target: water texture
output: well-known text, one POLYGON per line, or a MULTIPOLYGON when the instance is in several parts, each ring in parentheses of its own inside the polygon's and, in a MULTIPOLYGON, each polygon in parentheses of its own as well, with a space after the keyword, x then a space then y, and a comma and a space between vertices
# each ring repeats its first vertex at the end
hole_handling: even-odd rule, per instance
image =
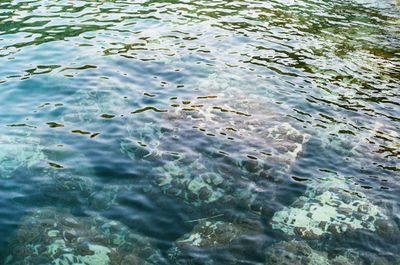
POLYGON ((225 0, 176 1, 2 0, 0 8, 0 264, 87 264, 91 265, 174 264, 184 265, 199 264, 400 264, 400 162, 400 2, 396 0, 301 0, 297 1, 225 0))

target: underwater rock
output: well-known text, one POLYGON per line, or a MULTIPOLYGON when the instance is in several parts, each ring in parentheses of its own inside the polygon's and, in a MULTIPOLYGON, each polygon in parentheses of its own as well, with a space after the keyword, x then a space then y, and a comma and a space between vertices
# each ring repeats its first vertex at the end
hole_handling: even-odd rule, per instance
POLYGON ((177 247, 186 247, 190 246, 197 247, 215 247, 227 245, 233 241, 238 235, 240 231, 238 227, 231 223, 220 221, 214 222, 208 221, 204 221, 196 225, 190 233, 185 235, 176 241, 177 247))
POLYGON ((115 221, 111 221, 98 216, 92 217, 76 217, 66 213, 62 213, 53 208, 45 208, 35 210, 23 220, 22 224, 10 244, 10 253, 5 264, 7 265, 38 264, 48 264, 57 265, 72 264, 99 265, 128 264, 133 265, 138 264, 163 264, 163 259, 159 251, 152 246, 148 238, 135 233, 125 226, 115 221))
POLYGON ((331 265, 345 265, 349 264, 353 265, 380 265, 399 264, 398 257, 391 257, 394 259, 390 260, 382 256, 369 252, 361 251, 357 249, 348 249, 341 251, 331 259, 331 265))
POLYGON ((73 172, 56 172, 51 172, 49 181, 40 185, 42 192, 46 197, 50 197, 52 200, 64 203, 73 203, 85 206, 97 211, 102 211, 110 209, 111 207, 115 205, 119 195, 123 192, 128 191, 132 188, 132 185, 127 184, 121 185, 106 185, 98 184, 88 176, 82 176, 73 172))
MULTIPOLYGON (((167 156, 172 156, 169 160, 181 159, 181 157, 174 158, 175 152, 189 155, 190 151, 199 152, 206 152, 206 145, 214 146, 226 153, 241 154, 244 156, 237 159, 239 164, 242 157, 252 157, 259 160, 259 163, 268 165, 268 169, 263 167, 265 174, 274 175, 287 173, 291 168, 303 150, 309 139, 309 135, 296 128, 292 121, 282 116, 281 112, 277 107, 260 100, 259 96, 246 93, 241 82, 230 77, 220 77, 218 72, 207 77, 206 84, 199 84, 203 95, 180 101, 176 98, 166 112, 160 115, 163 120, 159 121, 142 113, 140 122, 133 120, 127 123, 127 137, 121 141, 121 151, 134 160, 144 159, 149 160, 165 160, 167 156), (180 144, 176 145, 176 141, 183 142, 190 141, 190 145, 184 148, 180 144), (170 150, 175 148, 180 150, 170 150)), ((258 173, 258 168, 252 168, 252 165, 243 163, 243 168, 252 173, 258 173)))
POLYGON ((317 137, 323 150, 327 151, 330 156, 328 159, 336 159, 339 157, 348 161, 350 167, 363 169, 370 168, 376 172, 377 168, 371 168, 375 164, 385 167, 396 166, 396 161, 400 156, 400 146, 399 142, 400 136, 395 127, 373 121, 369 124, 365 124, 363 128, 356 129, 353 127, 346 124, 340 124, 330 125, 329 128, 317 132, 317 137), (342 135, 346 133, 346 137, 342 135), (376 163, 371 163, 372 160, 376 163))
POLYGON ((141 142, 135 143, 129 139, 126 139, 120 142, 120 149, 122 153, 128 155, 129 158, 133 160, 150 160, 150 161, 159 159, 168 160, 177 160, 183 157, 178 153, 173 152, 165 150, 163 150, 158 146, 160 145, 156 140, 152 140, 150 144, 145 144, 141 142))
POLYGON ((180 247, 186 247, 190 246, 201 247, 221 247, 226 246, 230 244, 236 240, 241 236, 259 235, 263 230, 261 222, 257 220, 247 219, 243 219, 230 222, 226 221, 222 221, 202 220, 193 228, 191 232, 183 236, 175 242, 180 247))
POLYGON ((296 129, 288 123, 281 123, 267 129, 263 135, 269 150, 267 151, 271 157, 271 161, 266 160, 274 167, 279 164, 279 168, 277 170, 283 174, 289 171, 292 165, 296 162, 297 158, 303 150, 304 146, 309 140, 310 136, 306 134, 302 133, 296 129))
POLYGON ((233 81, 227 80, 234 85, 230 86, 216 74, 209 77, 214 81, 202 91, 203 96, 178 101, 176 97, 168 111, 159 115, 163 120, 156 120, 146 113, 141 114, 137 121, 133 120, 127 124, 127 137, 120 142, 120 151, 135 161, 153 163, 146 168, 154 168, 148 174, 155 187, 154 191, 180 198, 185 202, 195 206, 206 206, 210 209, 212 204, 221 204, 234 201, 239 205, 260 213, 267 203, 260 203, 259 194, 271 198, 278 192, 276 188, 277 183, 287 179, 287 174, 292 168, 309 140, 309 135, 299 129, 289 120, 282 117, 281 113, 265 102, 261 102, 258 97, 247 94, 233 81))
POLYGON ((266 254, 266 260, 265 265, 290 265, 294 264, 299 265, 328 265, 330 264, 326 253, 320 252, 314 250, 304 241, 297 241, 293 240, 293 241, 284 242, 280 242, 275 244, 269 248, 266 254))
POLYGON ((155 183, 167 194, 174 195, 184 199, 184 200, 197 206, 203 204, 211 203, 223 198, 224 192, 221 184, 225 181, 220 175, 214 175, 218 180, 213 182, 210 178, 214 176, 212 172, 207 172, 207 168, 197 160, 186 166, 184 164, 171 162, 166 163, 163 167, 157 169, 158 173, 159 173, 155 183))
POLYGON ((88 200, 89 200, 89 206, 94 209, 100 211, 109 209, 111 207, 116 204, 116 202, 118 195, 119 194, 123 191, 130 189, 130 187, 128 186, 107 186, 93 193, 92 193, 88 200))
POLYGON ((280 196, 284 196, 284 190, 280 188, 282 179, 269 175, 265 172, 268 168, 261 160, 245 159, 239 161, 231 157, 223 157, 209 158, 208 156, 198 155, 192 157, 192 160, 187 158, 166 162, 161 166, 155 168, 150 180, 155 188, 154 192, 157 193, 160 189, 163 194, 171 197, 175 197, 183 202, 197 207, 207 215, 212 215, 222 213, 232 215, 238 214, 241 211, 271 217, 273 213, 279 209, 277 204, 273 203, 280 196), (226 208, 226 203, 231 206, 226 208), (240 208, 240 211, 232 210, 240 208))
POLYGON ((347 183, 350 182, 342 177, 336 176, 308 188, 303 196, 299 197, 290 207, 287 207, 275 213, 271 222, 273 229, 278 229, 291 236, 297 236, 308 239, 316 239, 326 234, 331 234, 335 235, 358 229, 363 229, 371 231, 376 231, 382 226, 381 223, 390 222, 388 217, 381 208, 369 201, 363 193, 359 191, 355 191, 353 186, 347 183))
POLYGON ((131 160, 164 161, 170 161, 182 159, 182 154, 175 152, 169 150, 170 146, 166 149, 162 143, 167 137, 172 137, 174 130, 165 126, 161 126, 152 122, 139 122, 135 120, 132 120, 127 127, 127 137, 126 137, 120 141, 120 151, 128 156, 131 160))
POLYGON ((349 256, 351 255, 338 255, 329 260, 328 254, 324 252, 315 250, 310 247, 305 241, 299 241, 293 240, 289 241, 280 242, 275 244, 269 248, 266 254, 266 260, 265 265, 287 265, 291 264, 306 265, 361 265, 363 264, 357 255, 349 256))
POLYGON ((89 197, 97 190, 96 185, 94 181, 88 177, 78 175, 70 172, 71 174, 66 173, 59 171, 54 172, 50 172, 48 181, 40 184, 41 192, 46 199, 46 200, 50 200, 55 204, 65 204, 69 205, 73 204, 81 206, 87 206, 89 197))
MULTIPOLYGON (((246 246, 260 244, 260 236, 262 233, 262 226, 260 222, 256 221, 234 222, 202 220, 188 233, 184 235, 175 241, 175 246, 168 251, 169 258, 176 264, 193 264, 189 262, 198 262, 196 264, 214 264, 211 260, 213 259, 213 255, 217 255, 227 251, 234 252, 235 246, 239 248, 244 247, 240 244, 240 240, 246 240, 246 246)), ((235 258, 231 257, 232 264, 234 264, 235 258)))
POLYGON ((386 258, 378 256, 372 253, 368 253, 353 249, 348 249, 344 251, 337 251, 329 254, 326 252, 313 249, 306 241, 298 240, 293 240, 289 241, 284 241, 276 243, 269 247, 266 253, 266 258, 265 265, 289 265, 293 264, 304 265, 374 265, 386 265, 391 264, 386 258))
POLYGON ((20 138, 8 136, 0 136, 0 142, 1 146, 0 153, 0 178, 11 178, 15 172, 19 169, 28 169, 41 162, 45 160, 45 156, 43 152, 43 147, 40 146, 39 142, 34 139, 27 136, 20 137, 20 138))
POLYGON ((154 173, 151 173, 152 181, 156 189, 154 191, 156 194, 160 189, 163 194, 171 197, 175 197, 185 203, 198 207, 200 211, 208 215, 220 214, 222 212, 229 215, 233 215, 243 212, 271 217, 273 213, 279 209, 278 204, 274 203, 281 196, 285 196, 284 189, 280 189, 281 179, 267 175, 265 172, 265 165, 258 160, 248 159, 244 159, 239 162, 235 159, 230 157, 218 157, 212 159, 206 156, 194 156, 193 159, 184 159, 166 162, 163 166, 154 168, 154 173), (231 207, 225 207, 228 203, 231 207), (238 207, 241 211, 235 211, 238 207))
MULTIPOLYGON (((244 181, 240 175, 233 175, 221 174, 220 172, 212 170, 212 163, 207 167, 205 158, 199 158, 189 163, 181 160, 173 161, 165 163, 164 166, 156 169, 156 176, 155 183, 165 194, 183 199, 184 202, 197 206, 216 204, 222 204, 228 202, 236 202, 248 208, 251 206, 256 199, 259 192, 256 184, 249 180, 244 181)), ((245 172, 239 170, 239 173, 245 174, 245 172)))
POLYGON ((103 210, 109 209, 114 203, 115 205, 115 200, 116 194, 112 193, 114 192, 107 191, 109 192, 100 191, 98 192, 93 193, 89 199, 89 203, 90 207, 96 210, 102 211, 103 210))
POLYGON ((393 160, 400 158, 400 136, 399 129, 385 124, 379 123, 375 123, 373 128, 370 132, 369 142, 374 142, 376 147, 375 152, 379 154, 384 154, 386 158, 393 158, 393 160))
POLYGON ((48 189, 50 189, 56 192, 75 192, 73 191, 80 193, 83 197, 87 197, 94 192, 95 188, 95 184, 91 179, 87 177, 75 176, 69 176, 65 174, 61 174, 57 172, 57 173, 53 174, 52 181, 53 179, 54 183, 50 183, 48 189))
MULTIPOLYGON (((269 165, 271 174, 284 173, 290 170, 297 158, 303 150, 305 145, 309 140, 310 136, 297 129, 279 114, 278 110, 273 109, 265 106, 265 102, 260 102, 256 99, 244 94, 239 90, 237 94, 231 95, 225 91, 218 96, 206 100, 202 98, 191 101, 192 107, 188 108, 186 104, 176 106, 165 115, 167 122, 176 128, 176 134, 188 134, 188 130, 196 129, 204 133, 206 138, 211 135, 217 137, 221 143, 226 139, 237 139, 241 140, 234 143, 236 152, 246 153, 249 155, 253 155, 269 165)), ((228 143, 227 148, 230 148, 228 143)))
POLYGON ((126 141, 120 143, 120 148, 121 152, 126 154, 133 160, 138 160, 146 158, 150 156, 151 154, 151 152, 145 148, 145 146, 138 144, 134 143, 130 143, 126 141))
POLYGON ((101 115, 109 115, 115 112, 117 106, 121 106, 122 101, 120 101, 118 97, 112 96, 111 95, 114 91, 105 89, 96 89, 87 88, 83 89, 80 89, 75 92, 73 96, 74 101, 66 104, 68 106, 64 111, 61 122, 69 124, 85 124, 89 122, 92 122, 101 118, 101 115))

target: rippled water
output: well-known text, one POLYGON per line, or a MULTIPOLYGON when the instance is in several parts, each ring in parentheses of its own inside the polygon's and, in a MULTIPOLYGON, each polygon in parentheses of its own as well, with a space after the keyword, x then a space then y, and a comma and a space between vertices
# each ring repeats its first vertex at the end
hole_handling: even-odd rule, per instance
POLYGON ((334 264, 400 264, 399 202, 400 188, 400 2, 391 0, 269 1, 254 0, 236 1, 136 1, 2 0, 0 5, 0 259, 6 264, 141 264, 198 264, 284 264, 285 259, 293 264, 334 264), (107 227, 119 224, 114 232, 107 227))

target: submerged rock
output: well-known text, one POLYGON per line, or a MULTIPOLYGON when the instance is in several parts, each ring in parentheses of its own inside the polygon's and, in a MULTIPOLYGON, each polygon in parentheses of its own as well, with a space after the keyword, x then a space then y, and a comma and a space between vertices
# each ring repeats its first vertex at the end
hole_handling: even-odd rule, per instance
MULTIPOLYGON (((343 169, 335 168, 343 172, 348 168, 353 168, 357 170, 376 172, 382 171, 382 168, 396 168, 398 163, 397 161, 400 156, 400 136, 396 127, 371 120, 368 125, 367 122, 362 128, 352 127, 355 125, 343 124, 332 124, 327 128, 316 132, 316 139, 320 140, 321 151, 328 155, 328 159, 338 165, 343 165, 347 164, 343 169)), ((394 182, 392 185, 396 185, 394 182)))
POLYGON ((373 265, 386 265, 391 264, 388 260, 371 253, 367 253, 352 249, 337 252, 334 254, 328 254, 327 252, 316 250, 310 247, 306 241, 291 240, 293 241, 287 241, 279 242, 269 247, 266 253, 266 258, 265 265, 290 265, 294 264, 299 265, 373 265))
POLYGON ((236 264, 235 255, 235 249, 243 249, 246 245, 248 248, 251 244, 255 245, 259 245, 262 232, 262 227, 260 223, 256 221, 240 222, 229 222, 223 221, 201 220, 192 230, 175 241, 175 246, 169 250, 168 255, 174 264, 218 264, 215 259, 219 255, 225 253, 223 259, 229 259, 230 264, 236 264), (240 240, 248 240, 244 243, 241 243, 240 240))
POLYGON ((159 174, 156 180, 157 185, 167 194, 177 196, 192 204, 197 205, 205 204, 214 202, 223 198, 224 192, 222 184, 228 181, 217 174, 211 172, 207 172, 207 168, 197 160, 188 165, 185 165, 181 163, 177 163, 171 162, 167 163, 162 167, 157 170, 159 174))
POLYGON ((282 116, 279 111, 265 101, 261 102, 257 96, 245 93, 239 80, 220 78, 218 74, 211 74, 207 80, 207 84, 199 84, 201 95, 185 99, 173 98, 170 107, 163 113, 140 113, 137 119, 127 124, 127 137, 120 142, 120 151, 133 160, 151 164, 152 171, 148 173, 150 179, 155 185, 157 193, 160 189, 164 194, 177 197, 185 202, 195 206, 205 206, 212 208, 211 204, 235 202, 242 207, 260 212, 265 200, 259 200, 260 193, 271 199, 277 191, 276 183, 284 179, 295 163, 309 140, 309 135, 303 132, 287 119, 282 116), (156 120, 151 114, 157 115, 156 120))
POLYGON ((240 227, 232 223, 220 221, 213 222, 211 221, 203 221, 196 225, 191 232, 185 235, 176 241, 176 243, 180 248, 185 247, 216 247, 225 246, 231 243, 235 239, 237 238, 240 233, 240 227))
POLYGON ((46 159, 46 157, 43 152, 43 147, 34 139, 28 136, 18 137, 4 136, 0 136, 0 143, 1 147, 0 152, 0 178, 9 178, 13 177, 15 172, 20 169, 28 169, 38 164, 46 159))
POLYGON ((284 171, 281 173, 286 173, 290 170, 292 165, 296 162, 296 160, 303 150, 304 146, 309 140, 310 136, 302 133, 296 129, 288 123, 281 123, 267 129, 264 136, 267 141, 267 145, 272 147, 269 152, 274 165, 275 164, 281 165, 278 171, 284 171))
POLYGON ((116 201, 118 196, 121 192, 126 191, 130 189, 130 186, 110 186, 108 185, 103 188, 96 191, 90 195, 89 200, 89 206, 94 209, 100 211, 109 209, 111 207, 116 204, 116 201))
POLYGON ((83 89, 79 89, 74 93, 72 98, 74 102, 69 102, 62 116, 62 121, 69 124, 84 124, 92 122, 101 119, 102 115, 107 117, 111 117, 110 113, 111 114, 115 112, 116 106, 120 106, 123 101, 120 101, 115 95, 111 96, 113 93, 113 89, 98 89, 87 88, 83 89))
POLYGON ((363 229, 371 231, 377 231, 381 226, 381 222, 390 223, 389 217, 385 214, 383 209, 374 204, 360 191, 356 191, 349 181, 339 176, 328 179, 307 189, 304 195, 298 198, 290 207, 286 207, 280 211, 276 212, 271 220, 272 228, 280 230, 291 236, 295 235, 303 238, 314 239, 319 238, 323 235, 328 234, 339 234, 358 229, 363 229))
POLYGON ((177 160, 183 157, 178 153, 161 149, 160 144, 157 140, 147 141, 147 145, 140 141, 136 142, 136 143, 129 139, 125 139, 120 142, 120 151, 126 155, 133 160, 155 160, 159 159, 170 160, 177 160))
POLYGON ((241 153, 260 160, 264 163, 269 165, 268 174, 283 174, 288 172, 296 161, 297 157, 300 155, 309 139, 309 135, 297 129, 287 120, 279 114, 278 110, 266 105, 255 98, 248 95, 244 95, 242 91, 233 89, 236 93, 229 92, 225 90, 216 92, 219 96, 209 98, 205 97, 199 97, 188 104, 178 104, 166 114, 166 122, 176 128, 176 134, 181 135, 189 135, 196 131, 203 133, 205 138, 212 136, 216 138, 215 142, 229 153, 231 149, 236 153, 241 153))
POLYGON ((99 211, 107 210, 116 205, 119 197, 123 193, 132 190, 133 185, 125 183, 117 185, 105 185, 101 183, 97 183, 93 178, 95 173, 90 172, 85 175, 71 171, 60 172, 56 171, 49 174, 50 178, 45 183, 41 183, 41 191, 44 196, 50 198, 52 201, 64 204, 74 204, 80 207, 88 207, 92 210, 99 211))
MULTIPOLYGON (((258 197, 264 190, 258 186, 255 182, 250 179, 245 179, 247 173, 235 165, 230 169, 232 174, 227 174, 222 171, 219 171, 217 167, 209 161, 204 158, 199 158, 191 162, 181 160, 177 161, 168 162, 162 167, 156 168, 156 175, 155 184, 161 189, 164 194, 177 197, 189 204, 196 206, 206 206, 210 210, 217 205, 222 205, 229 202, 250 209, 257 200, 258 197)), ((257 212, 261 209, 255 209, 257 212)))
POLYGON ((108 220, 99 216, 93 217, 76 217, 66 213, 62 213, 52 208, 36 209, 23 220, 22 224, 10 245, 10 254, 5 264, 11 264, 15 265, 24 264, 50 264, 55 265, 74 264, 97 265, 128 264, 132 265, 137 264, 163 264, 163 259, 159 251, 152 246, 148 238, 135 233, 125 226, 120 223, 108 220))
POLYGON ((321 252, 313 250, 305 241, 297 241, 293 240, 293 241, 284 242, 280 242, 276 244, 269 248, 266 254, 266 260, 265 265, 289 265, 293 264, 300 265, 328 265, 330 264, 326 253, 321 252))
POLYGON ((89 177, 75 176, 71 176, 64 174, 57 173, 52 176, 53 182, 48 184, 47 190, 48 189, 55 192, 76 192, 80 193, 83 197, 87 197, 94 192, 95 188, 95 183, 89 177))

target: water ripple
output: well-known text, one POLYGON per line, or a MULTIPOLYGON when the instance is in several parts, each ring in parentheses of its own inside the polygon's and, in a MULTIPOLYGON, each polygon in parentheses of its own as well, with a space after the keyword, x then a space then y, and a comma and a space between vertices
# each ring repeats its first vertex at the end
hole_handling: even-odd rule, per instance
MULTIPOLYGON (((107 223, 119 222, 121 230, 144 235, 157 253, 151 259, 139 251, 135 257, 123 254, 125 250, 118 244, 120 264, 130 264, 145 257, 154 264, 192 262, 203 264, 264 264, 266 255, 276 255, 275 247, 289 252, 292 245, 299 244, 328 263, 335 258, 348 259, 354 251, 360 264, 380 258, 390 264, 398 264, 398 215, 400 140, 400 6, 397 0, 331 0, 272 1, 146 0, 134 1, 116 0, 98 1, 38 0, 22 1, 4 0, 0 4, 0 145, 0 231, 8 231, 0 238, 0 260, 5 260, 9 253, 28 251, 15 245, 22 235, 18 232, 28 213, 51 206, 56 208, 54 216, 63 216, 57 210, 66 209, 84 223, 95 215, 107 223), (287 218, 317 203, 316 210, 342 211, 343 225, 316 229, 313 217, 305 216, 303 220, 311 220, 307 228, 280 223, 276 216, 287 214, 287 218), (369 216, 377 221, 364 220, 363 229, 341 233, 344 226, 353 227, 346 218, 354 210, 349 201, 383 211, 369 216), (190 240, 209 230, 223 235, 205 243, 190 240), (331 203, 340 194, 342 208, 328 208, 321 196, 331 203), (310 232, 322 230, 327 233, 316 242, 310 232), (228 241, 231 236, 238 234, 239 240, 228 241)), ((79 260, 94 249, 80 246, 79 260)), ((49 253, 42 259, 25 261, 43 265, 49 253)), ((101 229, 97 232, 99 237, 111 236, 101 229)), ((97 247, 98 255, 111 250, 97 247)), ((66 246, 59 259, 68 257, 66 246)), ((353 214, 355 222, 364 208, 353 214)), ((48 234, 38 235, 54 241, 48 234)))

